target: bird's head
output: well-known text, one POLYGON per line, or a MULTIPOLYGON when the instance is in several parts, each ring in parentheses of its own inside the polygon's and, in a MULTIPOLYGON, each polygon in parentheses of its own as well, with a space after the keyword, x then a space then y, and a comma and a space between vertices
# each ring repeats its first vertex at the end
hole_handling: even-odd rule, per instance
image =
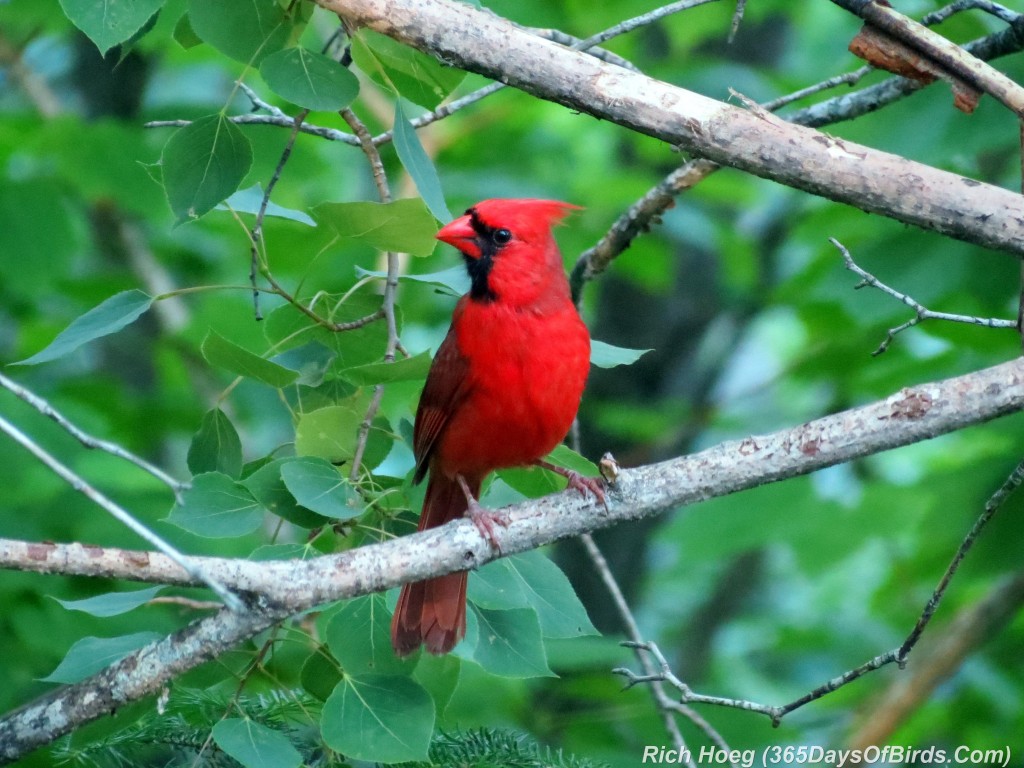
POLYGON ((552 227, 578 206, 556 201, 533 199, 490 199, 478 203, 467 210, 465 214, 446 225, 435 235, 438 239, 455 247, 462 253, 472 282, 470 298, 487 302, 500 298, 513 304, 526 304, 537 300, 545 291, 567 289, 562 261, 552 234, 552 227))

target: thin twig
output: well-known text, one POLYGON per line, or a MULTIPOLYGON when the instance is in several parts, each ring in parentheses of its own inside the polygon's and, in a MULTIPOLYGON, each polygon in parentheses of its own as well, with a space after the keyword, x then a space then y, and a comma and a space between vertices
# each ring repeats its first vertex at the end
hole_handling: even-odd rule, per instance
MULTIPOLYGON (((239 125, 267 125, 292 129, 294 125, 294 119, 286 115, 246 114, 230 116, 226 118, 229 122, 239 125)), ((308 123, 303 123, 299 130, 302 133, 355 146, 359 145, 358 139, 353 135, 344 131, 308 123)), ((148 121, 142 125, 146 128, 176 128, 190 126, 193 121, 180 119, 148 121)))
MULTIPOLYGON (((250 279, 253 290, 253 299, 254 311, 256 320, 263 320, 260 306, 260 291, 257 284, 257 277, 260 272, 260 259, 263 242, 262 226, 273 190, 279 180, 285 166, 289 159, 298 134, 302 125, 310 110, 302 109, 294 119, 294 125, 277 164, 264 192, 250 235, 251 248, 250 279)), ((239 80, 239 86, 244 88, 256 104, 258 97, 239 80)), ((266 262, 265 254, 262 262, 266 262)))
POLYGON ((182 596, 156 596, 149 600, 147 605, 155 605, 159 604, 174 605, 186 608, 196 611, 207 610, 219 610, 223 605, 215 601, 198 600, 182 596))
MULTIPOLYGON (((385 362, 393 362, 399 342, 395 314, 395 300, 398 283, 399 260, 397 252, 386 252, 387 274, 380 311, 387 325, 387 339, 384 357, 385 362)), ((386 203, 391 201, 390 187, 380 154, 365 125, 349 107, 339 113, 360 140, 361 148, 369 161, 381 203, 386 203)), ((354 484, 359 477, 372 423, 379 409, 384 393, 384 384, 377 384, 359 429, 349 478, 354 484)))
POLYGON ((905 666, 907 658, 931 620, 959 566, 987 524, 1009 497, 1024 481, 1024 461, 1021 461, 1000 487, 986 502, 982 513, 963 540, 911 631, 900 647, 878 655, 863 664, 827 681, 806 694, 782 706, 770 706, 751 701, 704 695, 696 693, 673 673, 669 664, 655 643, 629 641, 623 644, 650 653, 658 665, 658 670, 652 671, 650 664, 644 664, 644 674, 638 674, 626 668, 618 668, 612 671, 627 678, 627 687, 643 683, 651 684, 666 683, 680 691, 680 704, 699 703, 734 708, 766 715, 776 727, 786 715, 888 664, 895 663, 901 668, 905 666))
POLYGON ((188 483, 180 482, 158 467, 113 442, 94 437, 78 427, 44 399, 0 373, 0 385, 50 419, 71 435, 86 448, 103 451, 133 464, 170 487, 177 500, 181 501, 181 493, 189 487, 188 483))
POLYGON ((623 21, 605 30, 588 37, 570 47, 575 50, 584 51, 592 47, 600 45, 610 39, 627 33, 644 26, 648 26, 670 15, 694 8, 718 0, 678 0, 654 10, 623 21))
MULTIPOLYGON (((604 583, 625 627, 628 636, 634 641, 640 641, 642 637, 632 612, 606 560, 590 534, 588 533, 580 536, 592 564, 604 583)), ((655 680, 650 687, 651 693, 674 747, 681 752, 687 748, 678 726, 670 711, 672 702, 666 694, 660 681, 655 680)), ((656 671, 648 658, 637 649, 636 655, 646 675, 654 675, 656 671)), ((694 766, 692 760, 687 763, 694 766)))
POLYGON ((1009 24, 1019 23, 1021 15, 997 3, 986 0, 958 0, 921 18, 921 23, 926 26, 931 26, 939 24, 955 14, 964 11, 977 9, 990 14, 1009 24))
POLYGON ((773 112, 793 102, 842 85, 853 85, 872 72, 874 68, 868 65, 864 65, 856 70, 829 78, 820 82, 760 104, 761 109, 773 112))
POLYGON ((87 497, 141 537, 166 555, 186 571, 191 577, 208 585, 233 611, 240 612, 246 610, 244 603, 236 595, 189 561, 184 555, 140 522, 128 512, 107 497, 41 447, 15 426, 0 416, 0 429, 32 454, 74 489, 87 497))
POLYGON ((984 528, 1007 499, 1024 481, 1024 460, 1010 474, 1001 486, 987 501, 982 512, 962 542, 925 607, 914 628, 898 650, 897 661, 902 667, 909 653, 917 642, 930 621, 956 571, 984 528))
POLYGON ((730 29, 727 42, 731 44, 734 40, 745 13, 746 3, 747 0, 737 0, 734 12, 730 25, 730 29))
POLYGON ((894 298, 913 309, 916 315, 904 323, 888 330, 886 337, 872 355, 876 356, 885 352, 899 333, 924 321, 931 319, 977 325, 992 328, 1004 328, 1013 329, 1018 326, 1014 320, 987 318, 933 311, 928 309, 911 297, 892 288, 856 264, 847 248, 833 238, 829 238, 829 242, 839 250, 842 255, 846 268, 862 278, 855 288, 873 287, 894 298))

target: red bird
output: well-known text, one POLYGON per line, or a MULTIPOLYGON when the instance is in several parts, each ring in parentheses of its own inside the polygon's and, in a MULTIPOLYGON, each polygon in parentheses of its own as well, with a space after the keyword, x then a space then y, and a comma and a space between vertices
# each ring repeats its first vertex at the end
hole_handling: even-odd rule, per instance
MULTIPOLYGON (((494 526, 507 524, 501 513, 482 510, 477 502, 482 482, 492 470, 534 464, 558 471, 569 479, 570 486, 605 500, 600 482, 547 464, 542 459, 564 439, 577 412, 589 369, 590 337, 571 299, 562 259, 551 228, 577 206, 559 202, 533 199, 494 199, 481 202, 438 231, 437 238, 461 250, 471 279, 471 290, 457 302, 450 328, 433 361, 417 410, 414 431, 415 483, 430 473, 418 530, 436 527, 467 514, 495 547, 494 526)), ((423 644, 431 654, 448 653, 465 634, 467 572, 459 572, 403 586, 392 623, 391 638, 396 655, 407 656, 423 644)))

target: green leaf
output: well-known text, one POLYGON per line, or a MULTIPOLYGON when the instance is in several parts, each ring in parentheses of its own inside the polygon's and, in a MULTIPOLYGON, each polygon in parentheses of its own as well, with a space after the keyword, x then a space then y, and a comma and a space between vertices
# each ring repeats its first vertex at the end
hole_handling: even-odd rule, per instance
POLYGON ((314 209, 315 218, 321 223, 331 227, 340 237, 351 238, 380 250, 407 253, 417 256, 427 256, 435 249, 437 228, 435 219, 420 198, 398 200, 390 203, 357 202, 321 204, 314 209))
POLYGON ((281 467, 297 459, 291 458, 275 459, 244 479, 242 483, 262 506, 270 512, 303 528, 312 529, 325 524, 322 517, 300 506, 287 488, 281 474, 281 467))
POLYGON ((59 333, 49 345, 34 355, 16 364, 32 365, 53 360, 69 353, 89 341, 117 332, 132 322, 149 309, 153 302, 153 298, 138 290, 133 289, 116 294, 74 320, 69 326, 59 333))
POLYGON ((363 507, 357 495, 347 479, 343 477, 335 466, 321 458, 310 456, 291 460, 281 466, 280 472, 285 485, 300 505, 326 518, 345 520, 355 517, 362 513, 363 507))
POLYGON ((134 634, 110 638, 85 637, 74 643, 55 670, 40 681, 67 684, 76 683, 100 671, 123 658, 132 652, 154 641, 162 638, 161 634, 154 632, 141 632, 134 634))
POLYGON ((127 592, 114 592, 79 600, 56 600, 66 609, 84 612, 97 617, 110 617, 128 612, 150 601, 161 591, 166 588, 162 585, 149 588, 127 592))
POLYGON ((337 357, 337 353, 315 340, 299 347, 288 350, 274 357, 271 361, 297 373, 296 384, 312 387, 317 387, 323 382, 326 372, 337 357))
POLYGON ((418 380, 425 379, 431 365, 431 355, 426 351, 412 357, 400 359, 390 363, 384 362, 368 364, 345 369, 339 373, 342 377, 356 385, 362 386, 403 381, 418 380))
POLYGON ((586 476, 597 476, 600 472, 595 464, 567 446, 563 443, 558 445, 546 458, 550 462, 558 466, 575 471, 586 476))
POLYGON ((473 659, 489 672, 502 677, 521 678, 554 676, 547 664, 538 617, 533 609, 491 610, 479 607, 473 607, 479 622, 479 635, 473 659))
POLYGON ((321 720, 321 729, 324 740, 328 746, 352 759, 388 763, 425 759, 433 731, 435 715, 431 697, 420 685, 407 676, 374 674, 360 677, 345 677, 324 704, 321 720))
POLYGON ((164 0, 60 0, 61 6, 67 16, 97 47, 104 56, 110 48, 128 39, 145 26, 151 17, 159 11, 164 4, 164 0))
MULTIPOLYGON (((351 405, 328 406, 302 415, 296 428, 295 449, 300 456, 315 456, 337 465, 351 461, 354 455, 360 425, 366 409, 353 407, 357 401, 360 405, 364 400, 358 399, 351 405)), ((363 459, 366 465, 372 468, 385 458, 391 447, 391 441, 386 422, 379 416, 371 428, 367 446, 363 459)))
MULTIPOLYGON (((431 273, 415 274, 403 274, 398 277, 399 281, 407 281, 423 283, 435 286, 442 292, 456 296, 460 296, 468 292, 471 286, 469 275, 463 265, 458 265, 447 269, 431 273)), ((356 266, 356 273, 359 278, 370 276, 383 279, 387 277, 386 271, 367 270, 356 266)))
POLYGON ((201 352, 208 362, 238 375, 256 380, 279 389, 294 383, 299 377, 298 373, 248 351, 223 337, 211 329, 202 343, 201 352))
POLYGON ((508 558, 510 572, 518 579, 522 592, 528 603, 537 613, 542 635, 551 638, 566 638, 598 634, 568 579, 558 566, 540 552, 532 551, 508 558))
POLYGON ((202 44, 202 40, 195 32, 192 27, 188 13, 181 16, 175 26, 173 33, 173 38, 182 48, 187 50, 202 44))
MULTIPOLYGON (((253 155, 250 143, 241 130, 220 113, 201 118, 175 131, 164 147, 161 159, 163 183, 169 204, 179 224, 187 220, 199 218, 237 190, 252 164, 253 155)), ((206 3, 210 6, 231 6, 237 3, 206 3)))
POLYGON ((252 532, 260 526, 266 511, 243 485, 220 473, 212 472, 193 477, 192 487, 184 492, 182 501, 175 504, 167 518, 168 522, 197 535, 209 538, 222 538, 239 536, 252 532))
POLYGON ((345 674, 358 677, 369 673, 407 675, 411 673, 416 665, 415 659, 401 659, 395 656, 390 641, 391 612, 387 609, 385 598, 381 593, 356 598, 346 601, 328 623, 325 638, 333 654, 339 661, 345 674))
POLYGON ((337 664, 330 656, 325 646, 319 646, 305 661, 300 672, 300 679, 303 689, 319 700, 326 701, 336 686, 341 682, 342 676, 337 664))
POLYGON ((281 50, 267 56, 260 66, 260 74, 269 86, 281 97, 300 107, 316 111, 337 111, 349 105, 359 93, 359 81, 348 69, 329 57, 298 47, 281 50))
POLYGON ((421 654, 418 662, 413 673, 413 679, 421 684, 431 695, 434 701, 436 714, 442 715, 447 707, 459 683, 462 667, 462 660, 453 654, 448 654, 441 656, 435 656, 431 654, 421 654))
POLYGON ((479 607, 494 610, 506 610, 514 608, 529 608, 529 603, 522 587, 522 582, 515 573, 510 557, 496 560, 475 571, 470 572, 467 592, 469 600, 479 607))
POLYGON ((604 368, 610 368, 622 365, 629 365, 635 362, 643 355, 652 350, 648 349, 641 350, 618 347, 596 340, 592 340, 590 361, 593 366, 604 368))
MULTIPOLYGON (((256 184, 243 190, 238 190, 224 201, 216 206, 217 210, 229 208, 237 212, 255 215, 259 213, 263 202, 264 192, 260 184, 256 184)), ((305 212, 286 208, 271 201, 267 204, 264 215, 290 220, 312 227, 316 227, 316 222, 305 212)))
POLYGON ((245 64, 258 64, 263 57, 282 48, 286 44, 292 27, 277 0, 232 0, 228 2, 212 2, 208 0, 191 0, 189 10, 189 20, 196 35, 226 55, 245 64))
POLYGON ((534 551, 494 561, 471 574, 467 595, 475 606, 492 611, 525 608, 533 609, 537 615, 543 637, 562 639, 597 633, 568 579, 556 564, 539 552, 534 551))
POLYGON ((205 413, 199 430, 194 436, 188 449, 187 462, 190 472, 194 475, 210 472, 220 472, 235 478, 240 477, 242 466, 242 450, 239 436, 229 418, 217 407, 205 413))
POLYGON ((219 721, 212 729, 213 739, 224 752, 247 768, 296 768, 302 764, 303 760, 301 755, 285 734, 247 718, 228 718, 219 721))
POLYGON ((441 65, 436 59, 370 30, 363 29, 352 39, 354 60, 361 70, 379 83, 397 92, 419 106, 432 109, 448 96, 464 79, 465 72, 456 68, 441 65))
POLYGON ((424 149, 413 126, 409 123, 402 106, 402 101, 399 97, 396 102, 393 132, 393 140, 398 157, 415 184, 417 189, 434 218, 445 223, 451 221, 452 216, 446 204, 442 187, 436 168, 424 149))
MULTIPOLYGON (((340 333, 333 332, 315 323, 307 316, 289 304, 284 304, 269 314, 265 320, 264 331, 269 342, 276 349, 286 351, 315 341, 335 353, 338 367, 347 367, 376 362, 380 359, 387 342, 387 328, 385 323, 379 320, 367 323, 357 328, 340 333)), ((367 293, 350 295, 343 301, 339 302, 339 297, 321 294, 312 308, 332 322, 344 323, 361 319, 378 312, 380 308, 380 296, 367 293)), ((396 313, 396 322, 400 320, 400 313, 396 313)))

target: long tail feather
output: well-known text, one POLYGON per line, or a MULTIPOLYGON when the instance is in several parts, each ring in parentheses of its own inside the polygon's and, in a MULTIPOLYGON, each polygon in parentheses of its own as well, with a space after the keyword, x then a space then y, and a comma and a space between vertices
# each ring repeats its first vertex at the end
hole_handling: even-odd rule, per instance
MULTIPOLYGON (((403 586, 391 625, 391 637, 393 648, 398 656, 410 655, 422 644, 430 654, 443 654, 449 652, 464 636, 466 628, 466 602, 467 572, 459 572, 403 586)), ((465 514, 467 507, 466 498, 458 483, 439 472, 432 472, 428 484, 418 530, 436 527, 465 514)), ((469 487, 475 498, 479 495, 480 481, 467 480, 469 487)))

